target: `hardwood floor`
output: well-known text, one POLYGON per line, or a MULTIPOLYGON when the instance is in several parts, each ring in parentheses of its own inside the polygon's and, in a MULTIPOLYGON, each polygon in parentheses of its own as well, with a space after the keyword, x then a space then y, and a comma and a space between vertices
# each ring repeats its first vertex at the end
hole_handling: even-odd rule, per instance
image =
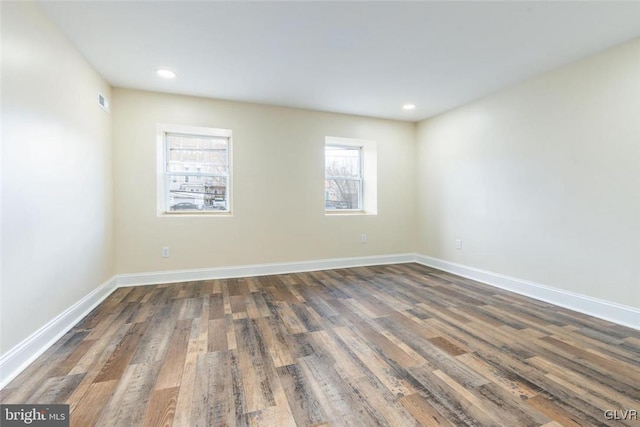
POLYGON ((124 288, 116 291, 0 393, 2 403, 69 403, 72 425, 137 426, 310 425, 359 426, 383 425, 404 426, 525 426, 640 425, 632 411, 640 411, 640 332, 415 264, 406 264, 259 277, 124 288))

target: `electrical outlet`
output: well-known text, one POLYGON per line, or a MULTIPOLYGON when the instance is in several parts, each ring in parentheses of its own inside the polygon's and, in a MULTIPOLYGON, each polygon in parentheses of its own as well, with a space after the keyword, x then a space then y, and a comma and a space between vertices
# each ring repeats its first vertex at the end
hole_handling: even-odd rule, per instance
POLYGON ((170 255, 170 251, 169 247, 162 247, 162 257, 164 258, 168 258, 170 255))
POLYGON ((462 241, 461 239, 457 239, 455 243, 455 247, 457 250, 461 250, 462 248, 462 241))
POLYGON ((366 244, 367 242, 367 234, 361 234, 361 244, 366 244))

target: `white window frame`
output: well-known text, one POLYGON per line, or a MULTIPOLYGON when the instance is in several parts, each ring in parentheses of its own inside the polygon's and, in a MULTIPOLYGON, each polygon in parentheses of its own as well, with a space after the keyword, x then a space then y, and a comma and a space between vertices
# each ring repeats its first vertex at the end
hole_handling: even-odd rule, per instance
POLYGON ((327 209, 325 204, 325 210, 331 212, 337 211, 340 212, 359 212, 363 211, 364 202, 363 199, 364 193, 363 191, 364 187, 363 168, 364 164, 363 159, 363 147, 355 145, 338 145, 325 143, 325 159, 326 157, 326 152, 327 148, 331 148, 356 151, 358 152, 359 172, 358 176, 327 176, 325 167, 325 182, 331 180, 358 181, 358 203, 356 208, 346 209, 339 209, 337 208, 327 209))
MULTIPOLYGON (((323 190, 323 201, 325 208, 325 215, 331 216, 338 215, 377 215, 377 145, 376 141, 340 137, 326 136, 323 148, 323 159, 325 159, 326 153, 326 147, 337 147, 360 150, 360 174, 361 184, 359 188, 359 203, 360 205, 358 209, 326 209, 326 195, 323 190)), ((323 189, 326 187, 326 163, 323 161, 324 172, 323 189)), ((345 179, 351 179, 354 177, 342 177, 345 179)), ((333 180, 339 177, 332 177, 333 180)))
POLYGON ((232 176, 233 156, 232 131, 228 129, 189 126, 172 124, 157 124, 157 212, 159 216, 187 216, 191 215, 200 216, 211 216, 230 215, 232 211, 232 185, 233 181, 232 176), (226 138, 228 142, 227 149, 228 174, 214 174, 198 172, 180 172, 176 173, 168 171, 169 147, 167 140, 167 135, 201 136, 210 137, 226 138), (169 196, 170 182, 173 176, 223 176, 227 178, 227 186, 226 193, 227 203, 226 210, 214 211, 208 210, 183 212, 170 210, 169 201, 169 196))

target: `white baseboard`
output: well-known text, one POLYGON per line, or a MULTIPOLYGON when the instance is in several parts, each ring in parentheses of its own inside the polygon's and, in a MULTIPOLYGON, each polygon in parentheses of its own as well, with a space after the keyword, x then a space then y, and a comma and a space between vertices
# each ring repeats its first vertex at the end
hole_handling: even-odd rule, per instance
POLYGON ((38 330, 0 357, 0 390, 37 358, 41 355, 116 289, 116 279, 112 277, 90 293, 50 321, 38 330))
POLYGON ((640 330, 640 309, 584 295, 579 294, 520 279, 443 260, 422 255, 415 255, 415 261, 421 264, 451 273, 493 286, 537 299, 543 301, 625 326, 640 330))
POLYGON ((415 254, 398 254, 394 255, 386 255, 359 257, 327 259, 322 260, 263 264, 227 267, 165 271, 143 273, 123 274, 116 276, 118 287, 180 282, 257 276, 294 273, 343 268, 415 262, 415 254))

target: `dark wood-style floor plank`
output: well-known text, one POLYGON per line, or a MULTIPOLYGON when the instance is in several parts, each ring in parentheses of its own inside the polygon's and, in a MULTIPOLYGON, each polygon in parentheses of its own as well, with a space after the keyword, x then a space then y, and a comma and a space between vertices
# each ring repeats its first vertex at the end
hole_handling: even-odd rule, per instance
POLYGON ((640 411, 640 332, 417 264, 400 264, 245 278, 119 288, 0 392, 1 403, 69 403, 72 426, 370 426, 377 425, 394 426, 636 426, 638 420, 606 418, 607 411, 640 411))

